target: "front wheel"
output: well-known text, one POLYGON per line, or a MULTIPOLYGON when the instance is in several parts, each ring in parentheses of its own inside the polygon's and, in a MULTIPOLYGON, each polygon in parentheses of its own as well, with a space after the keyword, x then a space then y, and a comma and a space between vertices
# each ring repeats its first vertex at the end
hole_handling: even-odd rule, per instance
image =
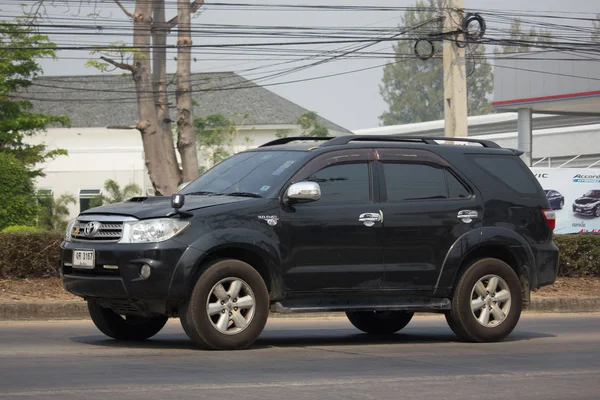
POLYGON ((345 312, 350 322, 358 329, 366 333, 373 334, 392 334, 404 328, 410 321, 415 313, 402 311, 366 311, 364 312, 345 312))
POLYGON ((463 340, 475 342, 489 342, 500 341, 509 335, 517 325, 521 312, 522 295, 519 279, 515 272, 509 265, 498 259, 489 258, 476 261, 465 272, 457 284, 452 301, 451 310, 446 313, 447 322, 456 335, 463 340))
POLYGON ((105 308, 95 301, 89 299, 88 304, 88 310, 91 318, 96 327, 104 334, 116 340, 145 340, 157 334, 164 326, 168 320, 167 316, 148 317, 132 316, 122 316, 116 313, 111 308, 105 308))
POLYGON ((181 323, 187 335, 195 342, 202 347, 227 350, 248 348, 258 337, 262 331, 267 321, 269 309, 269 299, 266 285, 260 274, 247 263, 232 259, 215 261, 200 277, 196 284, 188 301, 183 307, 180 314, 181 323))

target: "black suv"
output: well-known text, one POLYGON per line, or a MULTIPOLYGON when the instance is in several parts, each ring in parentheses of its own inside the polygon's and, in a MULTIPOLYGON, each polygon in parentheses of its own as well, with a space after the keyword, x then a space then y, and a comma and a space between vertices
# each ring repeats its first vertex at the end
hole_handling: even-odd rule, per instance
POLYGON ((61 268, 65 289, 87 300, 91 319, 102 332, 115 339, 138 340, 149 338, 159 332, 169 317, 179 317, 187 335, 200 346, 216 349, 240 349, 251 345, 263 330, 270 311, 285 313, 329 311, 343 311, 356 328, 372 334, 393 334, 407 325, 415 312, 444 313, 452 330, 463 340, 481 342, 501 340, 511 333, 529 302, 530 290, 554 283, 558 266, 558 250, 552 241, 555 217, 543 190, 516 150, 503 149, 493 142, 459 139, 442 145, 443 138, 380 136, 346 136, 334 138, 283 138, 230 157, 170 197, 144 197, 88 210, 69 223, 61 253, 61 268))

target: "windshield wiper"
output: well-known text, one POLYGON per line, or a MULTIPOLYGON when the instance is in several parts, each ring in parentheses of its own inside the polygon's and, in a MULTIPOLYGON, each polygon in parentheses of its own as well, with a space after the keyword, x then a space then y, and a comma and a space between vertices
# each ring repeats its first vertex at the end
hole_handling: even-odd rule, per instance
POLYGON ((228 196, 247 197, 258 198, 262 198, 262 196, 258 194, 250 192, 233 192, 229 193, 221 193, 220 195, 228 196))
POLYGON ((212 195, 217 194, 213 191, 196 191, 198 192, 185 193, 185 195, 212 195))

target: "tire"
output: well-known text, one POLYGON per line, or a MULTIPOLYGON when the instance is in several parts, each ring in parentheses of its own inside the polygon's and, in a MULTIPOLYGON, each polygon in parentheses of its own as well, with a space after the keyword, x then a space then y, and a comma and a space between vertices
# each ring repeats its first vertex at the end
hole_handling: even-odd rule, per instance
POLYGON ((366 311, 364 312, 346 312, 346 315, 351 323, 358 329, 369 334, 392 334, 401 330, 408 324, 415 313, 402 311, 385 311, 381 312, 375 311, 366 311))
POLYGON ((247 263, 232 259, 214 261, 200 277, 194 286, 191 296, 182 308, 180 315, 182 325, 189 338, 201 347, 210 349, 223 350, 235 350, 248 348, 256 340, 264 328, 268 317, 269 309, 269 298, 266 285, 260 274, 247 263))
POLYGON ((564 206, 564 200, 561 200, 559 204, 559 208, 557 209, 562 210, 564 206))
POLYGON ((516 273, 509 265, 498 259, 488 258, 478 260, 468 267, 458 282, 452 301, 451 310, 446 313, 446 319, 451 329, 462 340, 473 342, 496 342, 504 339, 514 330, 520 318, 522 305, 522 293, 519 279, 516 273))
POLYGON ((88 300, 88 311, 93 322, 98 329, 107 336, 117 340, 127 340, 136 341, 145 340, 157 334, 164 326, 168 320, 168 316, 147 317, 129 316, 123 317, 109 308, 104 308, 98 303, 92 300, 88 300))
POLYGON ((594 216, 596 217, 600 217, 600 206, 598 206, 594 211, 594 216))

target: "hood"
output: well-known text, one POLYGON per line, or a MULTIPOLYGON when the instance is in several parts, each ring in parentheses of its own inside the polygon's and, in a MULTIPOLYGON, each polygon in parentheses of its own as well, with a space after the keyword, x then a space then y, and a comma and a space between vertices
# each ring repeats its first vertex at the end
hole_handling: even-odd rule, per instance
POLYGON ((600 198, 590 197, 582 197, 575 200, 575 203, 578 204, 584 205, 587 204, 600 202, 600 198))
MULTIPOLYGON (((140 219, 163 217, 174 211, 170 202, 170 197, 166 196, 155 196, 151 197, 139 197, 133 198, 125 202, 106 205, 84 211, 81 215, 92 214, 107 214, 131 216, 140 219)), ((250 200, 250 198, 227 196, 186 196, 184 205, 180 211, 191 211, 204 208, 250 200)))

